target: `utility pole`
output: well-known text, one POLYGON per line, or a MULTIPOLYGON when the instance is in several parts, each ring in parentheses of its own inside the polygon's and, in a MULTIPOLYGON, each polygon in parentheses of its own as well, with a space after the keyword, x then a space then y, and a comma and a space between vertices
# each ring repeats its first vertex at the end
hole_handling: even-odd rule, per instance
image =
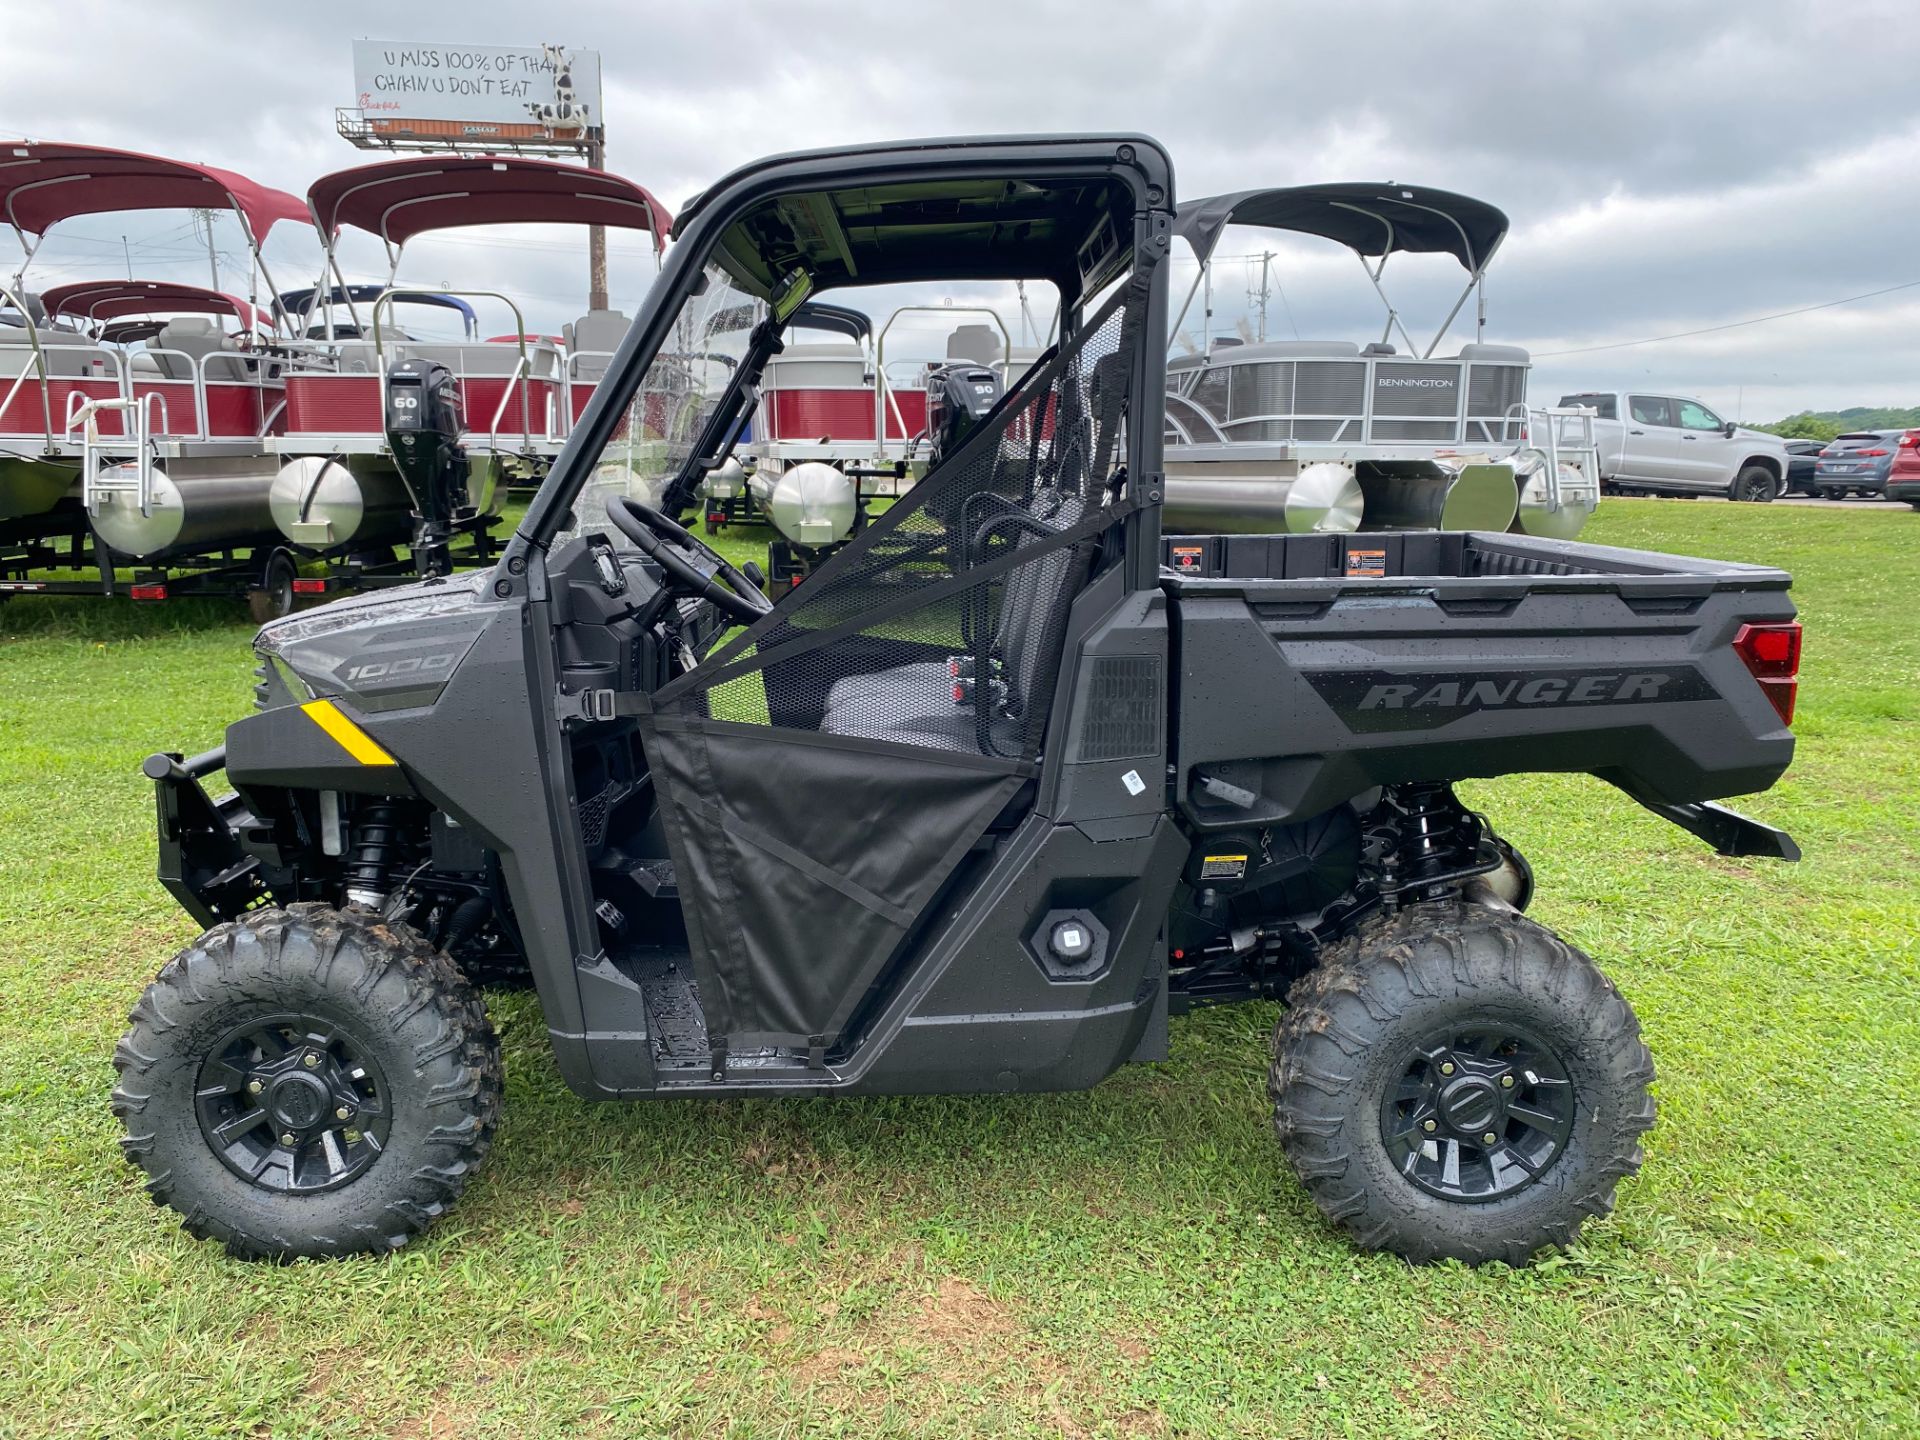
POLYGON ((132 281, 132 268, 128 238, 124 233, 121 237, 123 244, 123 253, 125 260, 128 280, 132 281))
POLYGON ((1258 340, 1263 343, 1267 340, 1267 316, 1270 291, 1269 275, 1270 271, 1270 262, 1276 252, 1263 251, 1260 257, 1261 266, 1259 287, 1256 298, 1258 313, 1258 340))
MULTIPOLYGON (((596 224, 589 227, 589 309, 598 311, 610 309, 608 289, 606 235, 604 226, 596 224)), ((588 131, 587 163, 590 169, 598 171, 605 168, 604 129, 596 126, 588 131)))
POLYGON ((204 236, 206 243, 209 265, 210 287, 217 291, 221 288, 214 234, 214 210, 196 208, 191 212, 197 233, 204 225, 204 236))

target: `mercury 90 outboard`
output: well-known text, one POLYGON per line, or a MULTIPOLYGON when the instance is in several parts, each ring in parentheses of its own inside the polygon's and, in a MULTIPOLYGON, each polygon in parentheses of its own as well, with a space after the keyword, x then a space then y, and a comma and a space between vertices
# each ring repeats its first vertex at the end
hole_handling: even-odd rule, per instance
POLYGON ((1003 392, 1002 375, 992 367, 969 363, 950 363, 930 370, 927 377, 928 437, 933 460, 951 452, 960 445, 1000 399, 1003 392))
POLYGON ((455 375, 444 365, 434 361, 412 360, 397 364, 387 373, 384 430, 396 467, 414 502, 414 562, 420 575, 445 575, 451 570, 450 541, 457 530, 471 526, 478 517, 468 492, 469 467, 466 453, 459 442, 463 429, 460 394, 455 375))

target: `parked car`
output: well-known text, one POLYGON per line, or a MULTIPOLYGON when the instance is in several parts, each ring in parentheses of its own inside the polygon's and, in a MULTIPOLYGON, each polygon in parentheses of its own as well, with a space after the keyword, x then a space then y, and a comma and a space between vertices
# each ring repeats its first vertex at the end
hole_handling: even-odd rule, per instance
POLYGON ((1886 498, 1905 502, 1920 512, 1920 429, 1910 429, 1899 433, 1884 487, 1886 498))
POLYGON ((1702 402, 1688 397, 1624 392, 1586 392, 1562 396, 1561 406, 1587 406, 1596 412, 1595 430, 1603 488, 1620 494, 1665 493, 1693 496, 1709 494, 1751 502, 1768 502, 1783 492, 1788 477, 1789 453, 1780 437, 1725 421, 1702 402))
POLYGON ((1827 442, 1811 439, 1788 439, 1785 443, 1788 456, 1788 469, 1784 493, 1812 496, 1817 494, 1814 477, 1816 459, 1827 442))
POLYGON ((1877 496, 1885 493, 1896 449, 1911 448, 1913 432, 1897 429, 1852 432, 1838 436, 1822 450, 1816 462, 1814 481, 1817 493, 1825 498, 1836 499, 1854 495, 1877 496))

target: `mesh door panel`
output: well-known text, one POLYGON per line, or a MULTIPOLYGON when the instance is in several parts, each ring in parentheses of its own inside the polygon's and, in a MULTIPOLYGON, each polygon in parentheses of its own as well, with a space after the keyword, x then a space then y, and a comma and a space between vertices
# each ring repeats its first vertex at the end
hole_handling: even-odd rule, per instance
POLYGON ((1123 431, 1131 331, 1139 317, 1122 292, 953 454, 762 620, 655 696, 656 710, 1012 759, 1032 759, 1038 751, 1060 662, 1065 616, 1102 532, 1123 514, 1126 503, 1115 480, 1124 457, 1123 431))

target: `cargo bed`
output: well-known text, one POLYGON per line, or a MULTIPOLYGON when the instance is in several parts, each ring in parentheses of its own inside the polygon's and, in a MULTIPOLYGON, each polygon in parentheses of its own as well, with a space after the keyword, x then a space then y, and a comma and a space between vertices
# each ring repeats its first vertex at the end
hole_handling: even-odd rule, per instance
POLYGON ((1196 824, 1220 826, 1302 819, 1379 784, 1540 771, 1592 772, 1659 808, 1765 790, 1793 755, 1792 732, 1736 644, 1745 627, 1787 626, 1794 617, 1787 574, 1776 569, 1502 534, 1409 532, 1379 534, 1173 537, 1163 542, 1163 574, 1181 683, 1176 715, 1175 778, 1187 813, 1196 824))

